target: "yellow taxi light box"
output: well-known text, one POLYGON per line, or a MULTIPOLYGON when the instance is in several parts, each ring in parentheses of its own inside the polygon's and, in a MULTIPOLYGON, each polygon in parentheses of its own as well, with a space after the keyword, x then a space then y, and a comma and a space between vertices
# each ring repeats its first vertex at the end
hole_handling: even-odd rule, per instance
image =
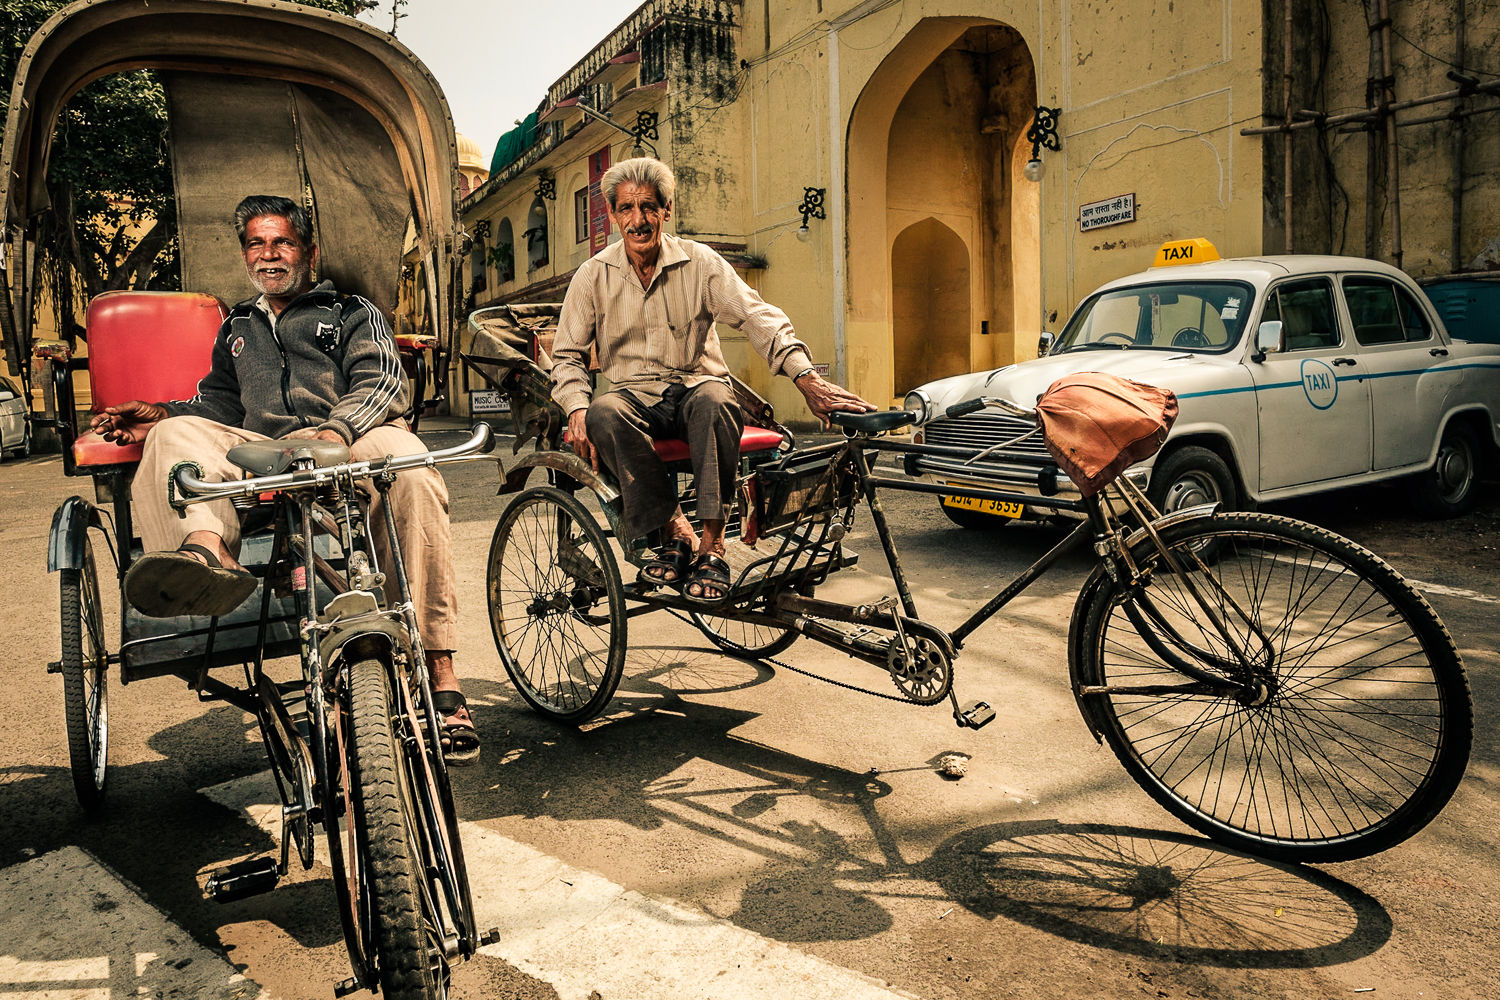
POLYGON ((1203 237, 1166 242, 1157 250, 1152 266, 1157 267, 1206 262, 1219 260, 1220 256, 1214 245, 1203 237))

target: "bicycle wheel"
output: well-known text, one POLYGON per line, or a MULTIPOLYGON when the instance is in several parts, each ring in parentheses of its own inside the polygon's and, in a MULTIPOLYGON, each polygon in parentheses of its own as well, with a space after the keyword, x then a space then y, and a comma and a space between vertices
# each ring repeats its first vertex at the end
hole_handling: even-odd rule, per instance
POLYGON ((1349 540, 1302 522, 1266 515, 1231 513, 1166 529, 1161 537, 1248 658, 1253 693, 1185 689, 1192 681, 1170 664, 1174 658, 1220 676, 1247 676, 1219 630, 1148 539, 1132 551, 1148 582, 1131 597, 1109 582, 1093 589, 1075 664, 1075 686, 1086 721, 1106 739, 1131 776, 1160 804, 1189 825, 1228 846, 1266 857, 1294 862, 1347 860, 1384 850, 1410 837, 1432 819, 1450 798, 1466 767, 1472 735, 1472 704, 1461 659, 1444 626, 1416 590, 1383 560, 1349 540), (1212 552, 1211 557, 1195 561, 1192 552, 1212 552))
POLYGON ((96 812, 104 801, 107 774, 108 724, 107 656, 101 603, 92 544, 86 541, 84 562, 79 569, 63 569, 60 573, 62 656, 66 728, 68 737, 71 771, 77 799, 85 812, 96 812))
POLYGON ((614 554, 592 514, 574 497, 553 487, 536 487, 520 494, 501 516, 492 538, 487 571, 488 604, 493 635, 504 667, 522 698, 538 713, 563 723, 580 724, 599 714, 609 702, 621 679, 626 645, 626 624, 623 588, 614 554))
MULTIPOLYGON (((793 629, 720 617, 692 610, 691 616, 694 623, 712 643, 729 654, 750 659, 760 659, 778 655, 792 646, 801 635, 793 629)), ((813 597, 814 587, 808 585, 797 589, 797 593, 805 597, 813 597)))
POLYGON ((441 934, 423 884, 418 832, 409 793, 409 778, 395 721, 385 665, 376 659, 352 663, 349 672, 349 701, 352 723, 354 804, 359 846, 363 853, 364 886, 375 947, 375 963, 382 994, 388 1000, 428 1000, 446 995, 441 934))

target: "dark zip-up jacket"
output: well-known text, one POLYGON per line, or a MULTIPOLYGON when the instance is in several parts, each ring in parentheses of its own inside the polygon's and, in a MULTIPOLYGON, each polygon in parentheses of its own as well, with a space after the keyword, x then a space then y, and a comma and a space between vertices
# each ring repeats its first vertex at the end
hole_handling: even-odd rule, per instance
POLYGON ((266 312, 251 299, 236 305, 220 328, 213 350, 211 370, 199 383, 193 399, 164 403, 169 415, 195 415, 276 438, 306 426, 333 430, 349 444, 376 426, 400 417, 408 407, 406 381, 391 330, 379 310, 362 296, 338 294, 330 281, 324 281, 286 305, 273 326, 266 312))

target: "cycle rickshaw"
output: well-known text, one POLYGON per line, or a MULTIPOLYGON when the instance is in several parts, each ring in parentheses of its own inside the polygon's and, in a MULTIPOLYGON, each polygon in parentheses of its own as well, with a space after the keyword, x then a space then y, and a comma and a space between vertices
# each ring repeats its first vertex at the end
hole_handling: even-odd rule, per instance
MULTIPOLYGON (((659 609, 684 614, 721 650, 809 673, 777 657, 803 636, 843 652, 886 676, 897 698, 920 706, 948 703, 957 725, 976 730, 996 718, 986 701, 961 703, 954 689, 955 664, 970 635, 1068 552, 1090 545, 1097 560, 1076 598, 1067 639, 1067 662, 1074 699, 1096 740, 1107 742, 1134 781, 1180 820, 1232 849, 1292 862, 1348 860, 1393 847, 1425 826, 1451 797, 1466 767, 1472 738, 1472 699, 1459 653, 1441 621, 1414 588, 1380 557, 1332 532, 1285 517, 1193 507, 1162 516, 1119 466, 1073 500, 1055 489, 1070 456, 1104 451, 1092 419, 1069 424, 1069 415, 1099 413, 1089 387, 1055 387, 1032 408, 999 399, 978 399, 936 414, 919 395, 908 410, 831 415, 844 440, 800 450, 765 402, 738 385, 746 419, 739 517, 727 526, 735 578, 724 601, 708 609, 669 589, 621 578, 620 563, 643 566, 658 540, 621 537, 620 498, 613 481, 565 448, 563 416, 549 397, 547 334, 557 308, 532 306, 476 314, 474 345, 462 360, 509 397, 521 458, 505 464, 502 492, 513 495, 494 531, 486 579, 492 630, 503 664, 521 695, 538 713, 575 726, 604 711, 622 676, 630 621, 659 609), (1066 537, 956 627, 942 628, 920 616, 879 497, 886 489, 935 493, 1049 508, 1078 520, 1066 537), (994 407, 1046 437, 1049 454, 1034 461, 1040 497, 984 487, 985 451, 910 442, 889 431, 994 407), (868 506, 895 593, 860 605, 821 599, 814 590, 856 559, 843 544, 859 505, 868 506), (946 464, 966 485, 876 474, 873 458, 881 451, 946 464), (527 486, 539 469, 548 482, 527 486)), ((1137 462, 1161 446, 1176 400, 1149 416, 1141 448, 1126 457, 1137 462)), ((663 459, 686 457, 683 442, 658 441, 663 459)), ((694 496, 680 468, 678 495, 691 518, 694 496)))
POLYGON ((493 438, 482 425, 463 445, 428 454, 351 463, 347 448, 325 442, 256 442, 230 452, 248 478, 222 483, 201 482, 191 467, 173 471, 178 505, 229 496, 247 525, 240 560, 258 577, 256 593, 223 617, 145 618, 123 601, 116 645, 101 602, 101 563, 119 582, 142 550, 130 517, 131 486, 141 448, 103 441, 75 417, 72 372, 87 363, 95 409, 130 399, 188 399, 205 371, 225 306, 251 294, 229 227, 238 198, 268 190, 299 196, 314 218, 326 277, 392 311, 409 226, 415 237, 408 255, 424 277, 431 334, 422 344, 443 360, 453 325, 457 245, 455 133, 437 83, 409 51, 381 32, 340 15, 263 0, 99 0, 66 7, 41 28, 26 48, 11 97, 1 169, 7 258, 0 311, 8 348, 23 355, 32 347, 49 389, 47 420, 62 438, 64 471, 94 482, 95 499, 72 496, 54 514, 47 567, 60 575, 62 655, 49 669, 62 673, 73 785, 86 812, 103 807, 108 775, 108 682, 112 667, 121 684, 174 675, 204 700, 222 700, 256 716, 283 804, 280 856, 240 862, 213 873, 207 892, 221 901, 270 890, 295 859, 311 868, 317 828, 322 826, 353 976, 334 988, 340 996, 363 988, 414 1000, 445 996, 451 963, 470 957, 489 938, 477 929, 432 692, 390 507, 384 521, 392 541, 385 565, 376 556, 369 504, 405 470, 474 458, 489 450, 493 438), (138 67, 158 71, 167 94, 185 292, 105 292, 88 304, 86 363, 59 342, 31 342, 36 273, 27 266, 46 210, 48 145, 61 108, 80 87, 102 75, 138 67), (294 677, 273 681, 267 663, 287 656, 301 659, 294 677))

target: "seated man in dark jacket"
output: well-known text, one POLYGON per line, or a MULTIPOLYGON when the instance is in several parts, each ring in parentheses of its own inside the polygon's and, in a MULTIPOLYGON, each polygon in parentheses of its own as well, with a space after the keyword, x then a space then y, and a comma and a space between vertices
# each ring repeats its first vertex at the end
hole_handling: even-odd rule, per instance
MULTIPOLYGON (((224 456, 237 444, 270 438, 316 438, 347 445, 352 461, 423 452, 426 447, 406 427, 407 389, 394 340, 383 314, 364 297, 338 294, 330 281, 313 284, 318 254, 306 210, 286 198, 251 195, 236 208, 235 223, 250 279, 262 295, 235 306, 217 334, 211 368, 191 400, 164 402, 130 401, 95 416, 92 429, 119 443, 146 442, 135 482, 136 510, 146 554, 132 565, 125 582, 126 597, 145 615, 228 614, 255 590, 255 579, 235 559, 241 526, 229 500, 192 504, 182 517, 168 505, 167 486, 172 467, 185 461, 197 464, 210 481, 243 476, 224 456)), ((456 643, 456 602, 446 485, 436 469, 418 469, 399 475, 390 495, 438 709, 444 713, 444 752, 452 763, 467 763, 478 757, 479 743, 454 671, 452 653, 456 643)), ((390 564, 378 494, 370 513, 381 563, 390 564)))

